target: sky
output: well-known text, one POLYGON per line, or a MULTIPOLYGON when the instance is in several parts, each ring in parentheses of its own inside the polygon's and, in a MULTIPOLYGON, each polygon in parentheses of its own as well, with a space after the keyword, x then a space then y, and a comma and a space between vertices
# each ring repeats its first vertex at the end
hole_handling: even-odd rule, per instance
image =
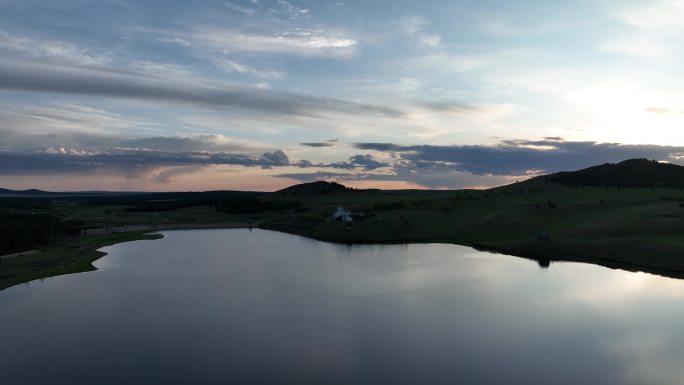
POLYGON ((576 169, 638 157, 684 164, 684 76, 680 70, 684 57, 684 3, 674 0, 454 1, 356 1, 234 0, 230 1, 126 0, 0 0, 0 187, 17 189, 155 191, 239 190, 271 191, 301 182, 332 180, 356 187, 397 188, 480 188, 510 183, 544 173, 576 169))

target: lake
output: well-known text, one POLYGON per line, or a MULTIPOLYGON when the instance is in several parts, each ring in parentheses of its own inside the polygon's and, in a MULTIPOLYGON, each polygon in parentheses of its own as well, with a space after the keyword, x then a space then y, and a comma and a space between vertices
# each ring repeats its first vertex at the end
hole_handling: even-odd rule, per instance
POLYGON ((5 384, 528 384, 679 384, 684 376, 684 281, 578 263, 554 263, 546 270, 533 261, 444 244, 376 245, 338 245, 271 231, 238 229, 163 232, 165 239, 130 242, 103 249, 110 254, 95 263, 99 271, 50 278, 0 291, 0 382, 5 384))

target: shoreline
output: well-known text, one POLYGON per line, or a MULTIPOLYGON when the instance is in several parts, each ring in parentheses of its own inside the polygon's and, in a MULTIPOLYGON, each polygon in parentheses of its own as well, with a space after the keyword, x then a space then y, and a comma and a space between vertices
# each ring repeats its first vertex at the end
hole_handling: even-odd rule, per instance
POLYGON ((361 240, 347 241, 337 240, 325 237, 318 237, 300 232, 276 227, 258 227, 262 229, 276 231, 292 234, 320 241, 348 245, 385 245, 408 244, 426 244, 430 243, 453 244, 472 248, 479 251, 516 257, 535 261, 543 268, 548 268, 554 262, 568 262, 592 264, 611 269, 617 269, 632 272, 641 272, 673 279, 684 279, 684 269, 663 267, 655 265, 650 265, 627 261, 604 252, 600 256, 590 254, 596 254, 596 250, 586 250, 586 253, 579 252, 573 253, 568 250, 580 245, 569 241, 562 242, 550 241, 537 242, 534 246, 560 245, 562 251, 555 249, 545 251, 540 247, 534 248, 504 247, 492 245, 499 242, 479 242, 460 239, 389 239, 378 241, 361 240), (564 251, 562 246, 566 246, 564 251))
POLYGON ((624 261, 616 259, 596 257, 587 257, 568 254, 564 255, 556 254, 552 256, 546 255, 530 250, 503 249, 480 244, 464 245, 469 246, 479 251, 487 252, 517 257, 535 261, 539 264, 541 268, 548 268, 555 262, 563 262, 582 263, 600 266, 614 270, 621 270, 634 273, 640 272, 666 278, 677 279, 684 279, 684 270, 663 268, 624 261))
POLYGON ((97 270, 91 263, 107 255, 101 248, 127 242, 141 240, 154 240, 163 238, 162 234, 155 233, 161 231, 189 230, 229 229, 250 228, 249 223, 188 223, 186 224, 139 225, 94 228, 89 232, 82 232, 76 241, 63 246, 48 248, 45 252, 35 253, 16 253, 24 255, 0 261, 0 272, 6 275, 0 275, 0 291, 20 284, 24 284, 38 279, 97 270), (39 263, 38 258, 54 259, 55 266, 38 270, 32 270, 23 274, 15 275, 11 271, 8 276, 4 269, 9 265, 11 270, 12 265, 29 265, 33 263, 39 263))
POLYGON ((123 226, 97 229, 104 231, 99 233, 86 233, 80 236, 77 242, 65 246, 49 249, 45 252, 14 258, 10 261, 41 257, 61 256, 68 264, 14 277, 10 279, 0 276, 0 291, 21 284, 25 284, 38 279, 97 270, 91 263, 107 255, 102 248, 122 243, 141 240, 154 240, 164 238, 157 231, 229 229, 254 228, 285 233, 325 242, 350 245, 356 244, 360 245, 422 244, 434 243, 453 244, 472 248, 479 251, 505 255, 536 261, 541 268, 549 268, 553 262, 569 262, 593 264, 611 269, 617 269, 632 272, 640 272, 675 279, 684 279, 684 270, 640 264, 606 256, 594 256, 562 252, 555 250, 544 251, 539 249, 504 247, 484 243, 453 239, 390 239, 378 241, 359 240, 352 242, 312 236, 304 233, 255 224, 251 226, 246 223, 208 223, 204 224, 180 224, 123 226))
POLYGON ((73 274, 97 270, 92 263, 108 254, 98 249, 121 243, 140 240, 154 240, 164 238, 161 234, 141 232, 111 234, 104 236, 91 235, 86 238, 81 238, 76 242, 64 246, 48 248, 45 252, 28 256, 14 258, 3 262, 0 266, 0 270, 4 275, 0 277, 0 291, 21 284, 26 284, 36 280, 63 275, 73 274), (37 258, 49 261, 50 266, 45 268, 36 270, 32 268, 34 264, 46 263, 37 258), (4 269, 10 270, 9 274, 4 269))

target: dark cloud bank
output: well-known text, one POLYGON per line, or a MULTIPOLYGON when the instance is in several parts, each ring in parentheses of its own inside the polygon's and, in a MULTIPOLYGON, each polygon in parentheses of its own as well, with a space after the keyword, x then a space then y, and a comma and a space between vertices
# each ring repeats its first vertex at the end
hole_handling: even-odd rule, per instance
POLYGON ((469 186, 488 186, 509 183, 511 177, 525 178, 530 175, 580 169, 603 163, 614 163, 633 158, 645 158, 680 163, 684 156, 684 147, 649 145, 624 145, 616 143, 600 143, 591 141, 575 142, 556 137, 549 137, 542 140, 507 140, 495 146, 473 145, 469 146, 413 145, 401 145, 390 143, 357 143, 354 148, 384 154, 394 160, 386 167, 391 167, 391 173, 379 173, 359 172, 351 174, 333 172, 322 170, 316 173, 287 173, 280 176, 305 181, 325 179, 375 181, 405 181, 432 188, 457 188, 469 186))
POLYGON ((300 143, 300 145, 317 148, 326 147, 332 147, 337 145, 339 140, 337 139, 333 139, 323 142, 310 142, 300 143))
POLYGON ((179 166, 240 165, 238 166, 269 168, 290 165, 289 157, 281 150, 266 152, 258 156, 243 154, 196 152, 189 151, 183 152, 176 152, 157 150, 135 149, 113 149, 93 151, 55 148, 45 150, 19 153, 5 152, 0 152, 0 175, 34 175, 57 174, 92 174, 102 171, 132 176, 158 167, 179 166))
POLYGON ((684 147, 649 145, 624 145, 616 143, 601 143, 590 141, 577 142, 565 141, 560 138, 546 138, 542 140, 511 140, 502 142, 495 146, 482 146, 478 145, 466 146, 414 145, 407 146, 388 143, 358 143, 354 146, 358 149, 393 154, 407 164, 414 164, 417 168, 441 165, 451 165, 454 170, 468 172, 478 175, 524 175, 530 171, 551 172, 574 170, 608 162, 613 163, 632 158, 644 158, 669 161, 676 164, 684 153, 684 147))
MULTIPOLYGON (((351 155, 346 161, 327 163, 316 163, 306 160, 293 160, 282 150, 256 152, 236 144, 222 143, 211 135, 192 138, 165 137, 130 139, 105 138, 96 146, 97 138, 89 137, 82 141, 90 145, 14 150, 0 139, 0 175, 94 174, 102 172, 138 177, 147 171, 176 166, 176 171, 169 170, 157 176, 160 181, 167 181, 177 174, 196 171, 209 165, 230 165, 267 168, 296 167, 315 170, 296 173, 282 173, 277 176, 303 181, 323 179, 380 181, 405 181, 432 188, 443 187, 453 188, 478 185, 494 185, 509 182, 506 178, 577 169, 608 162, 617 162, 631 158, 648 158, 679 163, 684 157, 684 147, 565 141, 560 138, 546 138, 542 140, 508 140, 494 146, 401 145, 390 143, 357 143, 354 148, 373 153, 351 155)), ((47 136, 38 142, 46 142, 47 136)))

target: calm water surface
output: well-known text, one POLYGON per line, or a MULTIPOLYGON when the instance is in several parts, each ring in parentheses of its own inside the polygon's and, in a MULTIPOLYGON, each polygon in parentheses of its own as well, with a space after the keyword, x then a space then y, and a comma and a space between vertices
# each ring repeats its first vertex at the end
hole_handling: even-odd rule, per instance
POLYGON ((631 273, 582 264, 564 263, 541 269, 536 262, 475 251, 465 247, 443 244, 348 246, 325 243, 286 234, 259 230, 166 231, 164 240, 131 242, 106 248, 108 256, 96 262, 99 271, 46 279, 0 292, 0 384, 25 384, 557 384, 674 384, 684 382, 684 282, 640 273, 631 273))

